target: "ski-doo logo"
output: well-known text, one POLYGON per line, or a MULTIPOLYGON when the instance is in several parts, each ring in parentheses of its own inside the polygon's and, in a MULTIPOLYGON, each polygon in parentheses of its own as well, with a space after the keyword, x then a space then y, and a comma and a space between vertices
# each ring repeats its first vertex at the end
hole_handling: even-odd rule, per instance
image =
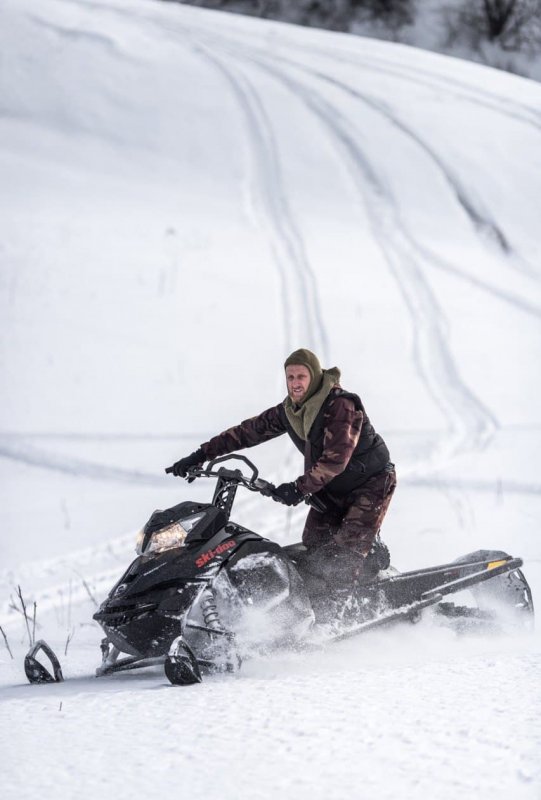
POLYGON ((230 540, 219 545, 214 549, 210 549, 197 558, 195 563, 198 568, 200 568, 204 566, 210 561, 218 555, 230 549, 236 545, 236 540, 230 540))

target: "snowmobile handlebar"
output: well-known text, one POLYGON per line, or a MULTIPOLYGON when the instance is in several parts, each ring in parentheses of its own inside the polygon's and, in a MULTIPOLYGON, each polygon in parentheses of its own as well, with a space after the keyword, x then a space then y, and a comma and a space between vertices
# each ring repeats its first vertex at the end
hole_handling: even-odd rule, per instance
MULTIPOLYGON (((249 459, 241 455, 235 454, 218 457, 210 461, 206 468, 200 467, 189 468, 186 473, 186 480, 204 477, 214 477, 233 484, 242 486, 251 491, 257 492, 265 496, 274 498, 275 485, 267 480, 260 478, 258 469, 249 459), (252 471, 252 475, 248 477, 242 473, 240 469, 229 469, 223 466, 215 470, 215 465, 232 459, 240 460, 249 466, 252 471)), ((312 495, 305 497, 304 502, 320 512, 326 511, 327 507, 323 501, 312 495)))

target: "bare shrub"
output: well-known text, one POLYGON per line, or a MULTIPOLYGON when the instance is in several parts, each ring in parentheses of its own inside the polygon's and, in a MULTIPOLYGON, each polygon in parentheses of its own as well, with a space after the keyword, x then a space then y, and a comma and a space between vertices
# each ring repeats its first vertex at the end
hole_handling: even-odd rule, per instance
POLYGON ((498 44, 502 50, 509 52, 522 52, 533 56, 541 47, 541 0, 467 0, 464 4, 448 13, 449 27, 448 45, 465 44, 478 51, 485 42, 498 44))
POLYGON ((179 0, 188 4, 230 11, 310 26, 342 31, 350 30, 352 23, 377 20, 392 30, 411 22, 414 15, 414 0, 179 0))
POLYGON ((2 635, 4 639, 5 646, 9 653, 12 659, 14 658, 9 643, 7 636, 5 632, 2 627, 1 625, 0 628, 0 632, 2 635))
POLYGON ((395 31, 404 26, 410 24, 414 21, 415 13, 415 3, 411 0, 360 0, 354 3, 355 9, 355 21, 360 23, 365 22, 376 21, 380 23, 390 30, 395 31))

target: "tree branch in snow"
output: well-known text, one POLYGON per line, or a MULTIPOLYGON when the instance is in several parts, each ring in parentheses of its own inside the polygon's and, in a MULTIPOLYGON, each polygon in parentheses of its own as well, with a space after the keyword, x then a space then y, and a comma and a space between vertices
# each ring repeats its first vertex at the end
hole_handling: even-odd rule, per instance
POLYGON ((68 656, 67 655, 69 645, 74 636, 76 630, 72 629, 68 634, 65 646, 64 655, 68 656))
POLYGON ((36 615, 37 605, 36 601, 34 601, 33 606, 33 615, 32 636, 32 645, 35 641, 36 621, 36 615))
MULTIPOLYGON (((18 595, 21 606, 22 612, 24 616, 28 635, 29 641, 31 647, 34 643, 30 627, 30 619, 28 615, 22 592, 20 585, 18 585, 17 590, 18 595)), ((34 630, 35 628, 35 622, 34 624, 34 630)))
POLYGON ((91 590, 87 582, 84 578, 80 573, 76 572, 76 573, 81 580, 82 584, 86 591, 90 599, 96 608, 100 605, 99 604, 91 590))
POLYGON ((14 658, 13 654, 9 645, 9 643, 6 635, 1 625, 0 627, 0 631, 4 639, 5 645, 12 659, 14 658))

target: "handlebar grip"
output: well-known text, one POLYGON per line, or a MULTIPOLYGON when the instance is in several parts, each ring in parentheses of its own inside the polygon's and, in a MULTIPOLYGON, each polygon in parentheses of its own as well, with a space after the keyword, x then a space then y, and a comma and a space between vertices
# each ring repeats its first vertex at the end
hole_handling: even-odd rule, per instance
POLYGON ((165 472, 167 474, 172 474, 173 472, 173 468, 172 466, 167 468, 166 467, 165 472))
POLYGON ((259 478, 252 482, 261 495, 266 496, 272 496, 273 492, 275 488, 275 485, 263 479, 259 478))

